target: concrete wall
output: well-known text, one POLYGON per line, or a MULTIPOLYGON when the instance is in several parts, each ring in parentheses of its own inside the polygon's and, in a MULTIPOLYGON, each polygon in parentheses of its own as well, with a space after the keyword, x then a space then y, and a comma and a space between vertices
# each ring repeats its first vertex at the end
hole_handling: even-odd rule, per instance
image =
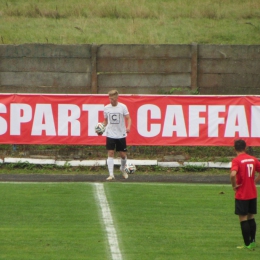
POLYGON ((25 44, 23 45, 0 45, 0 92, 3 93, 89 93, 91 90, 91 45, 62 45, 40 44, 25 44))
POLYGON ((0 93, 52 93, 103 94, 112 88, 117 88, 121 94, 191 94, 195 93, 204 94, 260 94, 260 45, 255 46, 241 45, 199 45, 195 44, 187 45, 93 45, 86 44, 79 45, 28 44, 21 45, 0 45, 0 93))
POLYGON ((198 85, 201 94, 223 94, 260 95, 260 45, 253 46, 251 45, 198 45, 198 85))

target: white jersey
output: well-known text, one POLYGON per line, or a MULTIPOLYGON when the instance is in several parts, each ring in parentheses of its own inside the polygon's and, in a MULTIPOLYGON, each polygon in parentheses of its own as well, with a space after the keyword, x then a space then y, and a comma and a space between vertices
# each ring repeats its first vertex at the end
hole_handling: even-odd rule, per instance
POLYGON ((107 123, 106 130, 106 136, 110 138, 119 139, 123 138, 127 136, 126 131, 125 119, 124 117, 129 114, 127 107, 127 106, 122 103, 118 102, 116 107, 109 104, 104 107, 104 118, 107 119, 108 125, 107 123))

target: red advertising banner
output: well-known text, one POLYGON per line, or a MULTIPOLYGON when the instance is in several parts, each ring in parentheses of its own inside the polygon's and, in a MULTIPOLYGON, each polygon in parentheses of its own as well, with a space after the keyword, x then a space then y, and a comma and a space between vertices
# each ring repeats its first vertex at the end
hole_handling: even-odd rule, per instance
MULTIPOLYGON (((188 96, 156 95, 119 95, 119 101, 127 105, 132 119, 132 126, 127 138, 127 145, 198 146, 232 146, 235 139, 241 138, 247 141, 247 146, 260 146, 260 96, 188 96)), ((0 94, 0 143, 5 144, 51 144, 84 145, 105 145, 105 135, 99 137, 95 132, 94 127, 99 122, 103 122, 103 108, 109 101, 108 95, 63 95, 19 94, 0 94)))

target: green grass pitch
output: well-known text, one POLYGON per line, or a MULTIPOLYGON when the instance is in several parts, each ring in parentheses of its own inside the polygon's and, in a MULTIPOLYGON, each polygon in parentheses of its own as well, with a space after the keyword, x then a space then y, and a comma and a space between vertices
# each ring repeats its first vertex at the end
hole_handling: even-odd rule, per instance
MULTIPOLYGON (((235 246, 243 244, 242 238, 237 216, 234 215, 234 195, 230 185, 181 184, 103 183, 118 240, 119 246, 123 260, 151 259, 162 260, 178 259, 182 260, 191 259, 214 259, 218 260, 235 259, 256 259, 260 247, 252 252, 238 250, 235 246)), ((16 260, 45 259, 52 260, 94 259, 101 260, 112 259, 104 222, 96 192, 97 192, 93 183, 0 183, 0 259, 16 260)), ((256 221, 260 224, 260 220, 257 214, 256 221)))

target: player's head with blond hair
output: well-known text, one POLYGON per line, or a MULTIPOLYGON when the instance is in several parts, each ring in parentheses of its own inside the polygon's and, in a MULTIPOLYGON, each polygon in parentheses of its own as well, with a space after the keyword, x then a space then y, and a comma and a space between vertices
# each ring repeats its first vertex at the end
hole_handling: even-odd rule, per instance
POLYGON ((108 92, 109 97, 111 105, 113 106, 117 106, 118 100, 117 102, 118 96, 119 94, 117 90, 112 90, 108 92))
POLYGON ((114 96, 118 96, 119 94, 117 90, 110 90, 108 93, 109 97, 114 96))

